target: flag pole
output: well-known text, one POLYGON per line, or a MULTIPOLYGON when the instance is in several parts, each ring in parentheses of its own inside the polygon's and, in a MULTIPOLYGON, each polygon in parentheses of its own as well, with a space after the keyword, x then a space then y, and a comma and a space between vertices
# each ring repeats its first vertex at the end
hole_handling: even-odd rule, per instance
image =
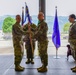
POLYGON ((23 27, 24 19, 24 7, 22 7, 22 25, 23 27))
MULTIPOLYGON (((33 44, 32 40, 31 36, 32 38, 31 34, 32 33, 30 33, 29 38, 30 36, 30 40, 32 52, 34 54, 33 44)), ((31 32, 30 23, 28 26, 29 30, 29 32, 31 32)))
MULTIPOLYGON (((33 43, 32 40, 31 31, 30 22, 28 25, 28 29, 30 33, 29 37, 30 39, 31 47, 33 55, 34 53, 33 43)), ((25 1, 25 7, 27 5, 25 1)), ((28 12, 28 14, 29 14, 29 13, 28 12)), ((30 18, 30 15, 29 16, 30 18)))
POLYGON ((55 54, 54 59, 60 59, 60 57, 58 55, 58 48, 56 48, 56 56, 55 54))
MULTIPOLYGON (((59 59, 60 57, 58 55, 58 48, 57 46, 56 48, 57 44, 58 39, 57 41, 57 35, 56 37, 56 46, 55 44, 56 49, 56 56, 54 56, 55 59, 59 59)), ((57 6, 55 7, 56 9, 56 16, 55 14, 56 18, 55 17, 56 25, 55 23, 56 27, 56 29, 58 24, 57 17, 57 6)), ((56 30, 56 34, 58 33, 58 30, 56 30)))
POLYGON ((56 59, 58 56, 58 48, 56 48, 56 59))

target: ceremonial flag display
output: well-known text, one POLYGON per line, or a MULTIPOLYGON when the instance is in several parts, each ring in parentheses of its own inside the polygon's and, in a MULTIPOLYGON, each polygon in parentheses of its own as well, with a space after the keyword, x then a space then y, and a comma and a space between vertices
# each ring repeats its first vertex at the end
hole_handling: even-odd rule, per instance
POLYGON ((27 19, 28 17, 28 22, 31 24, 32 23, 31 20, 28 7, 26 3, 26 11, 25 15, 26 15, 25 19, 27 19))
POLYGON ((31 35, 32 37, 31 33, 31 29, 30 25, 32 24, 31 19, 29 12, 29 10, 27 4, 25 2, 25 19, 24 16, 24 8, 22 8, 22 24, 23 26, 26 21, 27 18, 28 20, 28 30, 30 33, 30 34, 29 36, 31 45, 32 51, 33 54, 33 47, 32 40, 31 35))
POLYGON ((61 45, 60 38, 60 34, 58 21, 57 11, 57 7, 56 6, 56 10, 54 23, 53 29, 52 40, 57 50, 61 45))
POLYGON ((23 26, 26 21, 27 18, 29 20, 27 21, 31 24, 32 23, 31 20, 28 7, 26 3, 25 4, 25 13, 24 11, 24 7, 22 7, 22 24, 23 26))

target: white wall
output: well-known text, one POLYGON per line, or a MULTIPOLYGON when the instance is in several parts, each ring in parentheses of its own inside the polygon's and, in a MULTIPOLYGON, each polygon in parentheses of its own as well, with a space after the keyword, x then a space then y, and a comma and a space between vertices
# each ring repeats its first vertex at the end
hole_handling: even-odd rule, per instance
POLYGON ((29 10, 31 13, 29 14, 33 15, 37 15, 38 14, 38 10, 39 8, 38 7, 39 3, 38 5, 39 1, 40 0, 0 0, 0 16, 7 15, 12 15, 21 14, 22 10, 22 6, 25 6, 25 2, 26 2, 29 8, 29 10))
MULTIPOLYGON (((29 7, 30 13, 32 15, 37 15, 38 14, 39 6, 38 8, 39 4, 38 5, 39 1, 40 0, 0 0, 0 16, 5 15, 12 15, 21 14, 22 10, 21 11, 22 7, 23 5, 24 7, 24 2, 26 2, 29 7)), ((54 15, 55 10, 55 6, 58 6, 58 15, 63 16, 67 16, 72 13, 76 14, 76 0, 46 0, 46 14, 52 16, 50 15, 54 15)))
POLYGON ((46 0, 46 11, 47 15, 54 15, 55 11, 55 6, 59 7, 58 8, 58 15, 63 16, 67 16, 72 13, 76 14, 76 0, 46 0))

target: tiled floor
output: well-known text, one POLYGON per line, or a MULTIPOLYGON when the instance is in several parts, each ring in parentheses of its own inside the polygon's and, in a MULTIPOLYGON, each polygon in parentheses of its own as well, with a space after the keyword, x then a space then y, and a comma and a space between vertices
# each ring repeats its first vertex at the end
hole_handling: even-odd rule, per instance
POLYGON ((14 69, 14 63, 13 65, 14 59, 13 61, 14 57, 13 55, 0 55, 0 75, 76 75, 76 73, 74 73, 69 69, 75 65, 73 58, 72 59, 71 55, 69 61, 66 60, 66 56, 60 56, 60 59, 54 59, 54 56, 49 56, 48 61, 49 61, 48 66, 48 72, 44 73, 38 73, 36 68, 40 67, 41 65, 40 58, 36 56, 35 57, 34 59, 35 63, 34 65, 28 64, 30 65, 25 64, 26 58, 24 55, 21 65, 25 67, 25 71, 23 72, 15 72, 14 69))

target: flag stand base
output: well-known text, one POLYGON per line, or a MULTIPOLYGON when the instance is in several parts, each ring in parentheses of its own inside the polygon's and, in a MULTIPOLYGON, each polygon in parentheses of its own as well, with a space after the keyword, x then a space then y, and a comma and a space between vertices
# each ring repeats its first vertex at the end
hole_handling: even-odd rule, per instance
POLYGON ((52 57, 55 59, 60 59, 62 57, 56 56, 52 57))
POLYGON ((54 59, 60 59, 60 57, 58 55, 58 48, 56 48, 56 56, 55 54, 54 59))

